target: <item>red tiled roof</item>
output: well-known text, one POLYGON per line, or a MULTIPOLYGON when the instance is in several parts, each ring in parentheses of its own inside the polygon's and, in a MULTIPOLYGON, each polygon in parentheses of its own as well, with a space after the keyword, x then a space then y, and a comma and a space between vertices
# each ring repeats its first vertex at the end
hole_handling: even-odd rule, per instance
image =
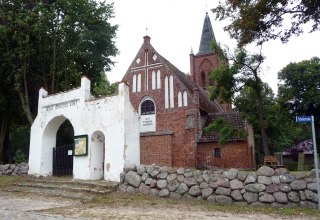
MULTIPOLYGON (((244 120, 242 120, 237 112, 231 112, 227 113, 212 113, 207 116, 206 122, 202 130, 201 138, 197 141, 200 142, 218 142, 220 137, 220 134, 216 132, 208 133, 207 134, 204 130, 208 125, 212 123, 216 120, 220 118, 224 119, 231 124, 234 128, 239 129, 246 129, 246 124, 244 120)), ((244 137, 235 136, 230 138, 229 137, 228 141, 234 141, 245 140, 248 138, 244 137)))

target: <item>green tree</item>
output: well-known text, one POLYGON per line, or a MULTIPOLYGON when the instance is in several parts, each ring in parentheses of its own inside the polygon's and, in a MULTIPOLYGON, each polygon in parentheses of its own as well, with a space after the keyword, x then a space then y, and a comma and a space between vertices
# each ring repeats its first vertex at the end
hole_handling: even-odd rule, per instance
POLYGON ((320 0, 249 0, 243 1, 225 0, 212 10, 220 20, 224 19, 228 19, 232 22, 224 28, 228 31, 231 37, 237 40, 240 47, 255 41, 259 44, 260 43, 272 39, 280 38, 283 42, 287 42, 292 35, 298 35, 302 33, 304 25, 311 24, 311 32, 319 30, 320 26, 320 0), (289 17, 291 25, 287 26, 285 20, 289 17))
POLYGON ((117 50, 113 41, 117 27, 110 24, 108 20, 113 16, 113 4, 99 3, 92 0, 72 0, 38 1, 6 0, 1 5, 1 15, 2 25, 1 29, 5 32, 4 37, 1 42, 10 45, 7 52, 10 56, 10 62, 15 64, 8 71, 14 75, 14 87, 20 98, 22 106, 30 124, 32 124, 37 108, 37 92, 41 86, 51 93, 68 89, 79 85, 79 79, 82 74, 86 75, 94 82, 101 77, 102 72, 110 70, 110 67, 113 63, 111 57, 117 54, 117 50))
POLYGON ((290 63, 285 67, 278 73, 279 85, 278 95, 281 105, 288 109, 292 114, 292 116, 301 115, 314 115, 315 119, 316 127, 319 128, 320 124, 320 60, 318 57, 314 57, 310 60, 306 60, 296 63, 290 63))
POLYGON ((5 148, 4 143, 9 137, 10 119, 15 119, 15 126, 23 125, 25 121, 20 116, 24 116, 31 125, 37 113, 38 92, 41 87, 45 88, 50 94, 75 87, 80 85, 80 75, 86 75, 92 80, 93 91, 98 90, 95 94, 105 93, 109 86, 114 90, 105 78, 104 72, 109 70, 113 64, 112 57, 118 53, 114 43, 117 26, 110 25, 109 21, 113 14, 113 4, 99 3, 93 0, 54 0, 50 1, 36 0, 2 0, 0 4, 0 124, 0 155, 4 155, 5 148), (17 123, 16 119, 22 119, 17 123), (95 86, 101 88, 96 90, 95 86), (15 111, 19 115, 14 115, 15 111))
MULTIPOLYGON (((272 152, 280 152, 284 149, 291 146, 307 137, 309 137, 310 133, 306 131, 305 127, 301 127, 295 123, 294 118, 287 109, 282 108, 277 99, 276 99, 272 90, 268 85, 269 84, 263 83, 262 93, 265 116, 264 119, 265 127, 268 138, 268 147, 269 145, 272 152)), ((247 120, 253 127, 255 139, 255 141, 259 146, 261 143, 261 138, 259 124, 259 116, 257 106, 258 105, 252 104, 257 102, 255 91, 250 87, 245 87, 235 98, 234 104, 235 106, 235 110, 239 111, 241 116, 247 120)))
POLYGON ((227 61, 211 73, 210 79, 216 81, 216 86, 210 89, 211 95, 211 99, 215 99, 218 98, 222 100, 227 102, 232 99, 236 93, 240 92, 243 88, 248 87, 252 88, 255 94, 258 116, 259 114, 259 124, 260 132, 262 143, 262 148, 265 155, 270 155, 270 150, 268 146, 268 138, 265 130, 264 115, 264 109, 262 92, 263 84, 261 79, 259 75, 261 70, 260 66, 264 60, 260 49, 260 53, 249 55, 245 49, 241 48, 236 49, 234 53, 227 49, 222 49, 219 45, 215 44, 213 45, 215 52, 219 55, 221 60, 227 61), (229 61, 232 64, 228 64, 229 61))

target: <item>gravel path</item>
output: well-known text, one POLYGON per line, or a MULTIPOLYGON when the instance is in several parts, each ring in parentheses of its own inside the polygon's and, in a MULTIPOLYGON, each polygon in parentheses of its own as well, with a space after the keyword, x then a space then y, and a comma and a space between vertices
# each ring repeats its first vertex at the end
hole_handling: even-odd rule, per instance
POLYGON ((178 219, 184 220, 199 219, 204 220, 208 219, 223 220, 250 220, 289 219, 295 220, 302 219, 318 219, 314 217, 307 217, 299 216, 286 218, 261 214, 241 214, 239 215, 230 213, 214 212, 197 208, 180 206, 171 209, 170 205, 163 207, 154 207, 151 205, 147 207, 125 206, 117 206, 113 207, 112 205, 105 206, 99 205, 91 205, 82 204, 76 200, 71 200, 54 197, 32 196, 20 195, 17 193, 9 192, 2 192, 0 189, 0 219, 3 220, 23 220, 27 219, 38 220, 60 220, 64 219, 68 220, 81 219, 95 219, 130 220, 141 219, 146 220, 161 219, 165 220, 178 219))

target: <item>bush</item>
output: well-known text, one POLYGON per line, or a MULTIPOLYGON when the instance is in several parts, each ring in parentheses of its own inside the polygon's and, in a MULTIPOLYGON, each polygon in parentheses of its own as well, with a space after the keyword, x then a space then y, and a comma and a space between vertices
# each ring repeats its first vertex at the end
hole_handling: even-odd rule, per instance
POLYGON ((22 162, 28 162, 28 156, 21 150, 23 149, 18 149, 15 153, 14 160, 16 164, 18 164, 22 162))

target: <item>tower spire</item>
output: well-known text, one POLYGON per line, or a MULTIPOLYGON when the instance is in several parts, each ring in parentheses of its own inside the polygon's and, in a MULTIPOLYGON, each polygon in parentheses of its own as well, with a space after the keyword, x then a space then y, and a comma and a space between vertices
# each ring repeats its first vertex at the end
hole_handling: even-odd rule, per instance
POLYGON ((211 46, 212 42, 216 42, 215 38, 211 22, 207 11, 206 13, 203 25, 202 33, 200 42, 199 51, 197 54, 198 55, 206 54, 214 52, 213 51, 211 46))

